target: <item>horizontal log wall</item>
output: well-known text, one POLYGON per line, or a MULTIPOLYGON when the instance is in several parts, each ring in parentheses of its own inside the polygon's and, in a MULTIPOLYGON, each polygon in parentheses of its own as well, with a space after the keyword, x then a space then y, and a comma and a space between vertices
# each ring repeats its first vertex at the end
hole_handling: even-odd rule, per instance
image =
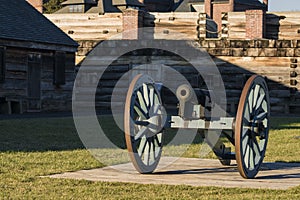
MULTIPOLYGON (((154 27, 154 33, 153 37, 156 39, 164 39, 177 40, 183 38, 187 40, 194 40, 199 38, 199 24, 200 22, 199 17, 199 13, 193 12, 186 12, 182 13, 180 12, 162 13, 153 12, 149 13, 146 13, 144 17, 144 27, 154 27)), ((202 23, 206 23, 204 18, 202 23)))
POLYGON ((57 26, 72 38, 77 41, 78 40, 106 40, 114 36, 123 31, 122 22, 122 13, 108 13, 103 15, 93 14, 44 14, 50 20, 57 26))
POLYGON ((58 86, 53 85, 54 69, 54 62, 55 56, 54 51, 49 51, 35 50, 15 48, 7 47, 5 54, 5 79, 3 83, 0 83, 1 90, 0 91, 0 97, 6 97, 21 98, 23 103, 23 111, 27 112, 28 84, 28 55, 33 53, 41 55, 41 62, 39 67, 41 68, 41 111, 71 111, 71 105, 73 85, 75 78, 75 68, 74 70, 75 54, 73 53, 66 53, 66 63, 65 68, 66 84, 58 86))
MULTIPOLYGON (((268 12, 266 15, 265 38, 270 39, 286 39, 284 40, 300 39, 300 22, 299 20, 300 16, 300 12, 268 12)), ((246 17, 245 12, 229 12, 227 19, 222 21, 222 24, 228 24, 228 36, 225 36, 231 39, 246 39, 246 17)))
MULTIPOLYGON (((194 12, 186 12, 182 13, 178 12, 164 13, 151 12, 153 13, 145 13, 144 18, 144 27, 153 27, 153 37, 156 39, 173 39, 184 38, 187 40, 194 40, 200 38, 207 38, 216 37, 216 26, 214 22, 207 18, 206 14, 194 12)), ((103 15, 93 14, 46 14, 45 16, 76 41, 89 40, 93 40, 100 41, 110 39, 121 39, 121 32, 123 31, 122 18, 122 13, 108 13, 103 15)), ((265 37, 269 39, 300 39, 300 23, 298 19, 300 18, 300 12, 268 12, 266 15, 266 33, 265 37)), ((221 37, 227 37, 231 39, 246 39, 246 19, 245 12, 229 12, 226 18, 222 17, 223 28, 226 32, 226 34, 220 33, 221 37)))
MULTIPOLYGON (((123 31, 122 13, 107 13, 103 15, 84 13, 86 14, 45 14, 46 17, 73 39, 79 43, 79 47, 76 56, 76 64, 80 63, 91 50, 101 41, 112 39, 114 40, 122 38, 121 32, 123 31)), ((182 12, 173 12, 171 13, 145 13, 144 18, 144 27, 154 35, 150 36, 156 39, 182 40, 180 39, 191 40, 196 40, 201 37, 200 33, 202 28, 206 37, 212 37, 216 34, 206 33, 207 26, 210 31, 216 31, 216 27, 214 23, 206 19, 206 15, 202 20, 201 14, 194 12, 180 13, 182 12)))
MULTIPOLYGON (((279 40, 281 41, 267 40, 204 40, 199 43, 212 57, 222 76, 226 90, 228 106, 228 112, 234 116, 238 105, 240 95, 245 83, 250 76, 254 74, 258 74, 266 77, 271 97, 271 108, 272 114, 292 113, 297 114, 300 110, 300 76, 299 78, 300 70, 298 66, 300 62, 300 41, 296 40, 279 40)), ((142 64, 156 65, 163 64, 175 69, 185 76, 191 83, 194 87, 202 87, 199 83, 199 73, 192 68, 190 64, 178 57, 165 52, 155 51, 149 54, 149 52, 138 51, 122 57, 114 61, 100 81, 97 91, 96 101, 97 109, 100 110, 110 108, 111 95, 118 80, 126 71, 131 71, 128 78, 128 82, 124 84, 124 88, 119 88, 117 92, 120 97, 116 103, 121 108, 123 108, 125 99, 120 100, 126 93, 130 79, 136 74, 142 71, 134 68, 142 64)), ((174 83, 175 89, 177 82, 171 73, 166 73, 163 68, 152 71, 151 76, 157 81, 164 79, 174 83)), ((100 64, 107 58, 101 56, 98 58, 94 58, 83 67, 89 68, 92 73, 95 67, 107 67, 100 64)), ((176 108, 177 98, 168 91, 165 91, 163 98, 165 103, 173 108, 176 108)), ((81 83, 88 82, 94 78, 88 76, 81 83)), ((112 45, 105 50, 113 52, 114 47, 112 45)), ((154 70, 150 68, 144 70, 154 70)))
MULTIPOLYGON (((228 19, 228 38, 233 39, 242 39, 246 38, 246 17, 245 12, 230 12, 229 11, 227 21, 228 19)), ((226 24, 226 20, 221 23, 226 24)))
MULTIPOLYGON (((201 45, 212 55, 224 78, 229 102, 229 111, 234 114, 242 87, 249 75, 256 73, 266 76, 269 84, 272 104, 272 111, 275 113, 283 113, 298 112, 300 107, 300 96, 298 90, 300 90, 298 73, 299 75, 298 63, 300 63, 300 41, 298 41, 298 31, 295 17, 299 13, 268 13, 266 22, 267 24, 267 36, 274 32, 272 29, 277 26, 279 31, 277 31, 279 40, 244 40, 246 36, 245 28, 246 18, 244 13, 235 12, 223 17, 224 21, 225 31, 222 32, 222 36, 227 35, 229 39, 225 40, 200 40, 201 45), (293 40, 283 40, 280 38, 290 38, 286 36, 292 34, 293 40), (277 25, 275 22, 278 15, 280 20, 277 25), (241 38, 241 40, 235 40, 232 38, 241 38)), ((171 40, 176 39, 194 40, 200 38, 202 21, 201 22, 199 13, 146 13, 144 20, 145 27, 152 27, 154 31, 153 37, 157 39, 167 39, 171 40), (185 35, 184 39, 177 35, 185 35)), ((156 58, 145 55, 138 57, 129 57, 119 60, 113 64, 115 70, 120 67, 121 71, 113 70, 107 74, 102 85, 99 86, 98 91, 100 95, 97 96, 99 106, 109 107, 110 103, 110 95, 113 89, 114 84, 126 69, 130 70, 136 65, 146 62, 150 62, 156 58)), ((80 45, 78 55, 83 57, 97 45, 101 39, 90 34, 90 39, 83 37, 81 40, 77 39, 80 45)), ((185 71, 187 64, 170 57, 162 56, 160 62, 173 62, 174 66, 185 71)), ((55 23, 59 26, 68 26, 60 24, 60 20, 57 18, 55 23)), ((89 21, 85 14, 82 16, 84 20, 89 21)), ((187 73, 187 76, 193 77, 194 73, 187 73)), ((109 17, 109 15, 99 16, 100 17, 109 17)), ((73 38, 74 34, 68 34, 73 38)), ((121 106, 124 102, 119 102, 121 106)))
POLYGON ((266 17, 266 27, 267 25, 266 33, 266 37, 272 39, 300 39, 300 20, 299 22, 300 16, 300 12, 271 12, 273 13, 268 13, 266 17))
POLYGON ((65 66, 65 84, 57 86, 53 84, 54 70, 53 72, 54 60, 54 54, 46 54, 42 56, 42 66, 41 87, 41 99, 42 111, 71 111, 72 107, 72 96, 73 86, 76 74, 75 73, 75 64, 74 66, 75 58, 75 54, 71 53, 66 53, 65 66))
POLYGON ((233 104, 232 107, 236 107, 239 99, 238 98, 242 88, 249 75, 254 74, 264 75, 267 78, 270 91, 271 101, 271 109, 273 113, 298 113, 300 109, 300 76, 299 78, 300 70, 298 66, 300 58, 300 41, 296 40, 226 40, 212 41, 205 40, 200 42, 202 47, 207 50, 209 54, 213 56, 214 61, 218 67, 223 77, 227 91, 228 99, 233 104))
MULTIPOLYGON (((103 15, 93 14, 45 14, 45 16, 66 33, 72 38, 77 41, 88 40, 96 40, 98 41, 110 39, 121 39, 121 34, 120 34, 123 30, 122 17, 122 13, 107 13, 103 15)), ((154 33, 153 37, 156 39, 175 39, 182 38, 183 36, 187 39, 198 39, 199 13, 194 12, 180 13, 145 13, 144 18, 144 27, 154 27, 154 33), (182 36, 178 38, 178 34, 182 36)))

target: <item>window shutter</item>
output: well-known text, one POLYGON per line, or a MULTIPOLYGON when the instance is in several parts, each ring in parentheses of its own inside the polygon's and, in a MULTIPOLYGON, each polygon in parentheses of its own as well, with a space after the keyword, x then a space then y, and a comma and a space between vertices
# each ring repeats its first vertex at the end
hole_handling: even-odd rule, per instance
POLYGON ((57 85, 61 85, 65 84, 65 72, 66 56, 65 52, 56 52, 55 55, 54 73, 54 84, 57 85))
POLYGON ((0 47, 0 82, 4 82, 5 76, 5 49, 4 47, 0 47))

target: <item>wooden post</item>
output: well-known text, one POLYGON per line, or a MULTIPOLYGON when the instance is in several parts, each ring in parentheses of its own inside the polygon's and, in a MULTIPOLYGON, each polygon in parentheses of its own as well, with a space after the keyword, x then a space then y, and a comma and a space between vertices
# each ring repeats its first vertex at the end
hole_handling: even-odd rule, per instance
POLYGON ((206 22, 207 14, 205 13, 199 13, 198 28, 198 35, 199 39, 205 39, 206 37, 206 22))
POLYGON ((226 12, 227 13, 222 13, 222 25, 221 38, 228 38, 228 34, 229 30, 228 25, 228 13, 226 12))

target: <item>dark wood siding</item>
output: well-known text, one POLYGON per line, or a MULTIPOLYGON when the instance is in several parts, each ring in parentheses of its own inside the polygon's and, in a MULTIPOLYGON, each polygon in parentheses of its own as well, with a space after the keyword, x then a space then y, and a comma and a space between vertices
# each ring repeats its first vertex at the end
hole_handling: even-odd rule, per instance
POLYGON ((5 76, 5 49, 4 47, 0 47, 0 83, 3 82, 4 82, 5 76))

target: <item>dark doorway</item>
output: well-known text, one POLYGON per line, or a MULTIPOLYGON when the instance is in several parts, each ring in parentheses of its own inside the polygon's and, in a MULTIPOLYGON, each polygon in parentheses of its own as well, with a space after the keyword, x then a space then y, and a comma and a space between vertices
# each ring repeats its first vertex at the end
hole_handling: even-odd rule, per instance
POLYGON ((32 53, 28 55, 28 112, 37 112, 41 110, 41 55, 39 54, 32 53))

